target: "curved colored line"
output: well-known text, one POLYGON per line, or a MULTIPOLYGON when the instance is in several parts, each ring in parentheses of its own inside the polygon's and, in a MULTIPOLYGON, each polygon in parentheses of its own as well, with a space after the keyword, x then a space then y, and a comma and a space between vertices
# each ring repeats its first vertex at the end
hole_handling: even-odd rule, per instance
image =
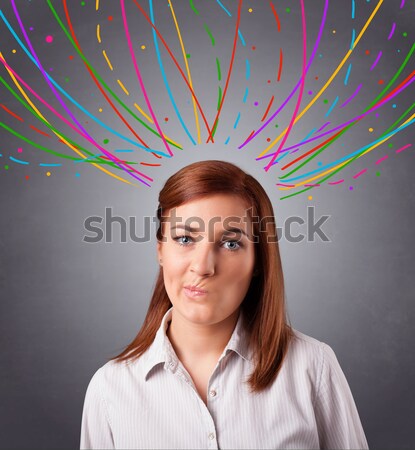
POLYGON ((122 16, 123 20, 127 43, 132 61, 139 83, 141 89, 147 105, 148 109, 158 131, 167 150, 171 156, 174 156, 167 142, 151 105, 151 103, 146 91, 142 77, 138 65, 135 55, 129 31, 128 23, 126 15, 125 6, 125 0, 120 0, 122 16))
POLYGON ((289 136, 294 125, 297 114, 299 110, 303 95, 305 83, 307 63, 307 39, 306 20, 305 15, 304 0, 300 0, 301 10, 302 23, 303 45, 303 51, 302 72, 300 90, 296 105, 293 113, 286 133, 277 150, 275 154, 271 160, 265 168, 265 171, 268 171, 274 162, 283 147, 289 136))
POLYGON ((282 48, 280 48, 279 61, 279 65, 277 79, 278 83, 280 81, 281 77, 282 70, 283 66, 283 52, 282 48))
POLYGON ((346 100, 345 101, 339 108, 342 108, 346 106, 355 98, 360 91, 361 87, 362 89, 362 84, 359 84, 354 93, 346 100))
POLYGON ((217 129, 218 121, 227 92, 234 61, 236 49, 238 33, 241 15, 242 0, 239 0, 238 4, 238 8, 236 25, 236 29, 232 51, 231 57, 230 64, 224 89, 220 104, 214 122, 212 129, 209 133, 208 139, 206 141, 207 144, 210 141, 214 142, 213 135, 213 131, 217 129))
POLYGON ((281 25, 279 17, 277 12, 272 2, 270 2, 270 5, 275 18, 277 23, 277 29, 279 33, 281 30, 281 25))
MULTIPOLYGON (((156 51, 157 59, 160 69, 161 74, 163 78, 164 85, 166 86, 167 93, 173 106, 175 112, 177 117, 183 128, 193 145, 196 145, 196 142, 186 126, 178 108, 169 84, 164 66, 161 57, 157 36, 157 35, 152 27, 154 46, 156 51)), ((153 8, 153 1, 149 0, 150 16, 151 21, 155 26, 155 22, 153 8)), ((196 110, 196 125, 198 130, 199 136, 200 134, 199 123, 196 110)), ((174 19, 175 17, 173 7, 169 0, 170 8, 174 19)), ((179 41, 181 38, 180 31, 178 31, 179 35, 179 41)), ((186 67, 187 63, 186 53, 184 55, 186 59, 186 67)), ((190 78, 190 84, 191 82, 191 76, 190 78)), ((189 77, 191 75, 188 73, 189 77)))
POLYGON ((377 56, 377 57, 374 62, 370 68, 370 72, 371 71, 375 68, 379 61, 382 55, 382 51, 379 51, 378 55, 377 56))
POLYGON ((270 100, 266 110, 264 113, 263 118, 262 116, 261 121, 264 121, 269 111, 274 100, 274 95, 273 95, 270 100))
POLYGON ((196 15, 200 15, 199 11, 196 9, 193 2, 195 0, 190 0, 190 3, 189 1, 191 9, 195 12, 196 15))
POLYGON ((392 25, 392 27, 389 35, 387 39, 388 40, 390 40, 392 37, 395 31, 396 27, 396 23, 394 22, 392 25))
POLYGON ((9 159, 17 163, 25 165, 29 165, 29 162, 20 160, 17 159, 12 156, 9 156, 9 159))

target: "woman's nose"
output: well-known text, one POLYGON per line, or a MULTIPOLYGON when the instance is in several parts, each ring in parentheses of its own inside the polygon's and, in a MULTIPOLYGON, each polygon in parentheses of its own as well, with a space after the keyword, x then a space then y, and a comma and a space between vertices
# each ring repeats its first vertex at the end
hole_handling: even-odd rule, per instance
POLYGON ((191 264, 191 271, 195 272, 200 276, 212 276, 215 272, 215 257, 214 250, 211 246, 207 244, 199 243, 197 249, 193 254, 193 258, 191 264))

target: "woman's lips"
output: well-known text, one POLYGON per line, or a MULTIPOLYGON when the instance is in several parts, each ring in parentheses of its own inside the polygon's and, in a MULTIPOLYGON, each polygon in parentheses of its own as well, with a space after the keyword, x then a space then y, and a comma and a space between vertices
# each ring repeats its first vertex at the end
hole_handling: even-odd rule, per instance
POLYGON ((184 288, 185 293, 188 297, 193 298, 203 296, 207 294, 207 291, 196 288, 189 286, 187 286, 185 287, 184 288))

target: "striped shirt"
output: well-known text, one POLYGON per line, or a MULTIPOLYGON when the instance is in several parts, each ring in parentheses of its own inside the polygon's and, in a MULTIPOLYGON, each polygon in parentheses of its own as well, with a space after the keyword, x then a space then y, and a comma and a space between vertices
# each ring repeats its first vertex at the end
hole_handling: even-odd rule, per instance
POLYGON ((274 382, 262 393, 250 393, 248 384, 244 383, 253 369, 252 350, 248 349, 245 329, 240 315, 232 335, 208 381, 207 406, 199 395, 189 374, 178 358, 166 334, 167 327, 172 315, 172 306, 164 316, 154 341, 144 354, 136 360, 123 363, 108 362, 94 374, 87 388, 83 409, 80 448, 85 449, 130 448, 139 449, 206 449, 349 448, 369 448, 351 392, 343 372, 331 347, 296 330, 280 372, 274 382))

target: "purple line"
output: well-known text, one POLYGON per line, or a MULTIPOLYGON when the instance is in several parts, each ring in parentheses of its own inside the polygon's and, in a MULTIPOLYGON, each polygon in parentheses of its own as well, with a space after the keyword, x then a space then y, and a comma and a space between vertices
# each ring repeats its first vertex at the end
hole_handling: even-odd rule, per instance
POLYGON ((367 171, 367 167, 366 169, 364 169, 355 175, 354 174, 353 179, 356 179, 367 171))
POLYGON ((395 22, 392 24, 392 28, 389 35, 387 39, 390 40, 392 37, 395 31, 396 27, 396 23, 395 22))
POLYGON ((397 150, 396 149, 396 153, 399 153, 407 148, 411 147, 412 145, 413 144, 408 144, 403 147, 397 150))
POLYGON ((65 110, 71 118, 74 123, 84 132, 88 141, 98 148, 110 158, 117 166, 128 174, 132 176, 144 184, 150 187, 148 183, 142 180, 138 177, 131 173, 122 165, 118 163, 116 158, 109 152, 103 148, 97 143, 95 141, 82 126, 66 105, 48 78, 46 73, 31 43, 16 7, 15 0, 11 0, 12 6, 17 20, 19 24, 21 30, 32 54, 37 63, 38 67, 46 81, 48 85, 61 105, 65 110))
POLYGON ((379 51, 378 55, 375 60, 370 69, 371 72, 375 67, 377 64, 379 60, 382 55, 382 51, 379 51))
POLYGON ((360 84, 352 95, 352 96, 343 103, 340 107, 341 108, 345 107, 350 101, 354 99, 359 92, 362 87, 362 84, 360 84))
POLYGON ((325 127, 329 125, 331 122, 327 122, 321 126, 317 131, 318 132, 322 131, 325 127))
POLYGON ((377 161, 376 162, 375 164, 378 164, 384 160, 388 158, 388 155, 385 155, 385 156, 381 158, 377 161))
POLYGON ((400 7, 400 9, 402 9, 405 3, 405 0, 402 0, 400 7))
MULTIPOLYGON (((411 83, 415 81, 415 75, 412 78, 392 95, 386 99, 380 102, 364 113, 351 119, 348 121, 319 135, 317 135, 305 141, 303 141, 292 146, 281 150, 281 152, 285 152, 297 147, 297 146, 301 146, 314 141, 345 127, 351 123, 359 120, 377 109, 385 104, 391 100, 403 90, 407 88, 411 83)), ((272 157, 272 154, 269 154, 255 159, 260 160, 267 158, 272 157)))
MULTIPOLYGON (((272 116, 253 134, 237 148, 240 149, 246 145, 255 137, 272 121, 273 121, 291 99, 299 87, 301 83, 301 77, 297 84, 287 98, 272 116)), ((309 61, 306 68, 305 73, 307 74, 310 67, 313 61, 319 44, 321 39, 324 27, 327 14, 328 4, 328 0, 325 0, 325 5, 318 35, 309 61)))

